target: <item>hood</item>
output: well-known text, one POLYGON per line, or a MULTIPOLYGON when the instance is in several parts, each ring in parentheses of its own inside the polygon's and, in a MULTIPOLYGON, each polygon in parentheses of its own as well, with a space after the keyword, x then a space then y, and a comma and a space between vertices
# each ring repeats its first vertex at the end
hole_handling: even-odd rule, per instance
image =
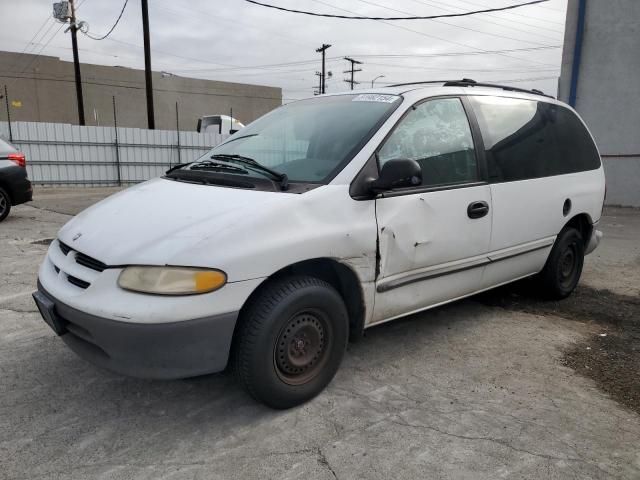
MULTIPOLYGON (((264 210, 270 210, 297 201, 302 195, 279 192, 266 192, 186 183, 164 179, 154 179, 118 193, 92 206, 75 217, 62 228, 59 235, 60 240, 79 251, 111 266, 135 264, 158 265, 177 264, 171 262, 174 258, 205 239, 230 229, 264 210)), ((213 266, 200 264, 192 266, 213 266)))

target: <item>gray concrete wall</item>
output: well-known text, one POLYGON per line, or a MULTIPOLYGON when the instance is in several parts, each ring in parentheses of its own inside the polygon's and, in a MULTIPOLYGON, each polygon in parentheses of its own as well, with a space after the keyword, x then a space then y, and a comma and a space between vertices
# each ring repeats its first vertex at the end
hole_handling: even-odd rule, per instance
MULTIPOLYGON (((203 115, 212 114, 229 114, 231 107, 235 118, 246 124, 282 104, 282 88, 197 79, 175 76, 163 77, 160 72, 153 72, 154 102, 156 125, 157 129, 176 130, 175 102, 179 104, 180 130, 195 130, 197 119, 203 115)), ((20 102, 22 106, 10 105, 12 120, 78 124, 73 64, 54 57, 43 56, 34 61, 33 55, 21 55, 11 52, 0 52, 0 86, 7 83, 10 102, 20 102)), ((116 96, 118 126, 142 128, 147 128, 144 71, 121 67, 81 64, 84 97, 86 125, 113 126, 112 96, 116 96)), ((0 119, 5 120, 4 104, 0 119)))
MULTIPOLYGON (((595 138, 603 158, 608 188, 607 204, 640 207, 640 97, 638 83, 640 76, 640 1, 636 0, 587 0, 584 33, 575 107, 589 127, 595 138)), ((568 102, 571 81, 578 13, 578 0, 569 0, 567 13, 561 75, 559 83, 559 99, 568 102)))

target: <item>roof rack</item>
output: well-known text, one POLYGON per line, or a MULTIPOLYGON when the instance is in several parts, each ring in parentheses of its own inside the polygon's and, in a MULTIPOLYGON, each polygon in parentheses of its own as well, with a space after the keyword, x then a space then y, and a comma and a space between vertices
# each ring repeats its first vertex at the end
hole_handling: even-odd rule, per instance
POLYGON ((526 89, 510 86, 490 83, 478 82, 472 79, 464 78, 460 80, 439 80, 427 81, 413 82, 391 85, 389 87, 393 87, 424 84, 443 83, 443 86, 471 87, 475 86, 482 87, 498 88, 503 90, 526 93, 531 93, 544 96, 553 99, 554 97, 545 93, 538 89, 526 89))

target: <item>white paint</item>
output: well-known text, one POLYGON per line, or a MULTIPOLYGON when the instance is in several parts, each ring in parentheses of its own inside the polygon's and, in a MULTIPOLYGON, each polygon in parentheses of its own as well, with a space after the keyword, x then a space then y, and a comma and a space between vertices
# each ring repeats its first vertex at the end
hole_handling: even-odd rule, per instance
POLYGON ((145 323, 180 321, 239 310, 249 296, 265 279, 291 264, 310 259, 332 258, 352 269, 360 280, 365 299, 366 323, 370 325, 436 306, 535 273, 542 268, 556 235, 571 216, 584 212, 595 222, 600 216, 604 192, 603 170, 518 182, 474 186, 372 200, 356 201, 349 196, 349 185, 401 116, 418 100, 437 95, 492 94, 543 100, 540 96, 482 88, 465 89, 430 86, 385 89, 384 93, 403 96, 402 103, 346 167, 329 183, 302 194, 257 191, 182 183, 164 179, 151 180, 106 199, 74 218, 60 231, 59 238, 74 249, 115 267, 99 273, 75 263, 73 251, 68 257, 61 254, 58 243, 53 241, 39 274, 40 281, 53 296, 79 310, 115 320, 145 323), (226 272, 230 283, 214 293, 184 297, 166 297, 126 292, 116 285, 121 266, 136 264, 193 266, 217 268, 226 272), (468 219, 466 206, 475 201, 487 201, 490 214, 478 219, 468 219), (65 281, 68 273, 92 284, 85 291, 65 281), (413 280, 392 290, 378 292, 385 284, 404 279, 413 280), (574 204, 569 218, 562 215, 562 202, 569 196, 574 204), (378 240, 380 257, 379 274, 375 272, 378 240))
MULTIPOLYGON (((446 267, 488 252, 491 232, 491 207, 487 216, 477 219, 470 219, 467 214, 467 206, 474 201, 485 201, 491 205, 489 185, 438 191, 378 199, 377 204, 381 263, 378 287, 408 274, 421 273, 429 269, 446 267)), ((416 282, 377 295, 373 322, 416 309, 423 305, 442 301, 444 297, 458 297, 476 289, 481 280, 482 268, 467 271, 464 275, 456 274, 460 281, 452 283, 450 275, 446 275, 424 282, 416 282)))

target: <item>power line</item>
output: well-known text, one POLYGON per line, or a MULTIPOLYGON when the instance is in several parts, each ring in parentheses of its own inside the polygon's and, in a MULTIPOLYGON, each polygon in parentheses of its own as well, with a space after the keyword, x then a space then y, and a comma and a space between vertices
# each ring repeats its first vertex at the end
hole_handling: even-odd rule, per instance
MULTIPOLYGON (((523 39, 480 30, 469 27, 467 27, 444 21, 435 19, 432 20, 432 21, 446 25, 456 28, 476 32, 485 35, 508 39, 513 40, 520 42, 543 46, 544 44, 523 39)), ((393 11, 410 15, 412 13, 400 10, 373 2, 368 0, 357 0, 362 3, 386 9, 386 10, 393 11)))
MULTIPOLYGON (((556 33, 562 34, 564 31, 551 28, 541 26, 541 25, 524 22, 523 21, 505 17, 498 14, 485 14, 485 16, 501 20, 512 23, 519 24, 556 33)), ((471 2, 464 0, 457 0, 468 4, 481 7, 486 5, 471 2)), ((444 2, 440 0, 428 0, 435 3, 449 5, 449 2, 444 2)), ((411 0, 426 5, 434 6, 430 3, 426 3, 422 0, 411 0)), ((464 10, 464 8, 460 6, 455 6, 459 10, 464 10)), ((535 17, 530 18, 537 20, 542 20, 535 17)))
POLYGON ((101 37, 95 37, 91 35, 87 32, 81 32, 83 33, 88 37, 92 39, 97 41, 106 39, 114 30, 118 24, 121 18, 128 3, 128 0, 125 0, 124 4, 121 10, 119 15, 116 20, 114 24, 106 34, 101 37))
POLYGON ((287 40, 289 42, 295 43, 302 46, 309 47, 313 47, 314 44, 304 41, 299 38, 293 36, 285 35, 281 32, 268 29, 263 26, 257 26, 253 24, 240 21, 234 18, 223 17, 219 12, 213 13, 195 9, 190 5, 188 6, 189 10, 187 11, 183 9, 176 10, 168 7, 164 4, 160 5, 154 2, 151 7, 156 8, 187 17, 197 18, 201 20, 205 17, 207 17, 207 23, 210 19, 214 22, 230 23, 240 25, 255 30, 265 32, 272 36, 277 36, 287 40))
MULTIPOLYGON (((431 34, 426 33, 393 23, 385 21, 380 22, 384 24, 395 28, 400 29, 416 34, 429 38, 433 38, 448 43, 465 47, 470 47, 480 52, 484 52, 487 50, 464 43, 452 40, 431 34)), ((322 0, 311 0, 311 1, 343 11, 353 14, 357 14, 356 12, 328 3, 322 0)), ((544 65, 549 66, 549 64, 519 57, 503 53, 499 53, 503 57, 516 59, 522 61, 527 61, 544 65)))
POLYGON ((58 28, 45 44, 40 44, 44 39, 56 25, 56 21, 52 21, 52 22, 49 26, 35 43, 33 43, 34 47, 30 52, 26 52, 21 53, 19 58, 13 66, 20 68, 19 65, 20 62, 25 55, 34 55, 38 46, 42 46, 41 47, 35 58, 27 59, 27 63, 23 66, 23 70, 26 70, 35 60, 41 54, 43 50, 57 33, 62 29, 62 25, 58 27, 58 28))
MULTIPOLYGON (((35 54, 32 52, 35 52, 35 48, 29 55, 35 55, 21 68, 20 73, 24 73, 33 65, 37 62, 41 55, 43 51, 60 31, 65 24, 61 24, 54 32, 35 54)), ((42 38, 43 39, 46 34, 51 30, 51 27, 55 26, 55 23, 52 23, 48 30, 45 33, 42 38)), ((11 83, 10 87, 16 81, 15 79, 11 83)))
POLYGON ((562 48, 562 45, 548 45, 550 46, 533 47, 529 47, 513 49, 489 50, 483 50, 460 52, 447 52, 428 54, 359 54, 355 56, 361 57, 382 58, 424 58, 437 57, 460 56, 474 55, 495 54, 499 55, 501 54, 515 52, 524 52, 541 50, 562 48))
MULTIPOLYGON (((14 63, 9 67, 10 69, 19 64, 23 57, 30 48, 33 48, 34 52, 39 43, 34 41, 36 38, 44 28, 47 23, 53 19, 48 15, 45 20, 25 46, 14 63)), ((50 30, 52 25, 50 25, 47 31, 43 34, 42 39, 46 33, 50 30)))
POLYGON ((470 68, 455 66, 429 67, 421 65, 416 65, 412 64, 408 65, 402 64, 396 64, 372 62, 367 62, 368 65, 404 70, 435 71, 448 71, 471 72, 552 72, 559 72, 561 67, 537 68, 521 68, 517 67, 505 68, 470 68))
POLYGON ((357 20, 381 20, 386 21, 409 20, 429 20, 441 18, 447 18, 468 16, 477 14, 508 10, 545 2, 549 0, 535 0, 520 4, 510 5, 503 7, 486 9, 460 13, 455 13, 427 16, 388 17, 350 16, 320 13, 286 8, 275 5, 264 3, 254 0, 245 0, 246 2, 269 8, 294 13, 329 18, 357 20))
MULTIPOLYGON (((512 52, 524 52, 563 48, 562 45, 552 45, 550 46, 534 47, 480 51, 446 52, 429 54, 353 54, 350 56, 370 58, 427 58, 450 57, 465 56, 488 55, 499 55, 512 52)), ((317 59, 310 59, 291 62, 285 62, 270 64, 266 64, 239 66, 235 66, 227 68, 173 69, 174 72, 189 73, 231 73, 241 70, 276 70, 281 68, 310 65, 316 63, 317 59)), ((200 59, 182 56, 160 51, 153 49, 154 52, 205 63, 211 63, 216 65, 220 65, 200 59)), ((337 57, 327 57, 326 61, 332 61, 344 58, 335 56, 337 57)), ((118 42, 138 48, 142 47, 126 42, 118 42)), ((298 72, 305 70, 290 70, 298 72)))
MULTIPOLYGON (((535 20, 543 22, 548 23, 564 26, 564 22, 559 22, 534 16, 528 15, 524 15, 512 12, 506 12, 507 14, 522 17, 531 20, 535 20)), ((485 7, 486 5, 482 3, 473 2, 468 0, 458 0, 464 3, 481 7, 485 7)), ((557 12, 557 10, 553 10, 557 12)))
MULTIPOLYGON (((25 72, 33 65, 38 61, 43 51, 60 31, 65 24, 63 22, 41 47, 38 52, 20 71, 20 75, 25 72)), ((40 38, 41 42, 49 32, 56 24, 54 21, 47 29, 40 38)), ((86 0, 81 0, 76 9, 79 9, 83 5, 86 0)), ((14 84, 19 77, 18 75, 11 81, 10 86, 14 84)), ((32 56, 35 49, 29 53, 32 56)))
MULTIPOLYGON (((557 40, 557 38, 523 29, 489 20, 484 17, 489 17, 515 24, 525 25, 533 28, 545 30, 558 34, 562 34, 562 32, 556 29, 552 29, 516 20, 503 17, 499 15, 483 14, 482 18, 476 19, 483 22, 483 23, 495 25, 504 28, 548 39, 557 40)), ((428 2, 423 0, 410 0, 415 3, 426 6, 437 8, 444 11, 453 12, 464 10, 464 7, 455 6, 451 6, 449 2, 443 2, 435 0, 432 0, 428 2)))
MULTIPOLYGON (((280 97, 272 97, 256 95, 238 94, 217 93, 209 91, 203 91, 177 90, 158 88, 154 88, 155 91, 160 92, 183 94, 189 94, 219 97, 250 98, 276 100, 280 99, 280 97)), ((44 77, 42 76, 36 77, 24 75, 25 76, 19 76, 5 75, 5 78, 22 79, 46 80, 54 82, 67 83, 74 83, 74 80, 54 77, 44 77)), ((121 85, 97 81, 83 81, 84 84, 113 87, 137 90, 144 90, 145 86, 127 85, 121 85)))

